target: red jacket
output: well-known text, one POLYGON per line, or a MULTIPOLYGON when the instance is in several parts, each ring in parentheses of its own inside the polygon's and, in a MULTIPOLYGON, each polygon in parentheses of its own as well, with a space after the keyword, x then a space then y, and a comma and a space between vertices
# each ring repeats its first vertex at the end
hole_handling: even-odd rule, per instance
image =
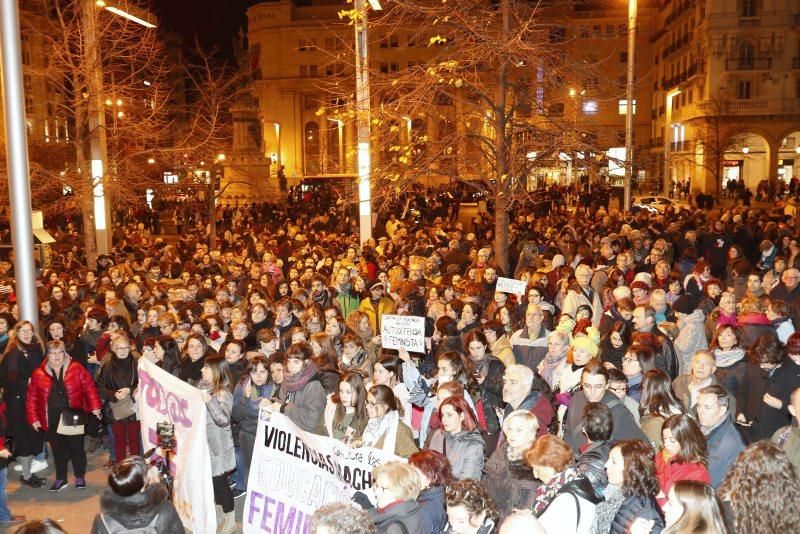
POLYGON ((667 497, 672 486, 677 482, 683 480, 689 480, 703 482, 711 485, 711 480, 709 472, 706 466, 700 463, 681 463, 665 460, 662 451, 656 454, 656 475, 661 487, 664 497, 659 497, 658 501, 662 508, 668 499, 667 497))
MULTIPOLYGON (((89 373, 83 366, 71 359, 66 362, 67 368, 64 375, 64 383, 67 391, 70 407, 90 412, 101 409, 102 405, 95 385, 89 373)), ((33 372, 28 390, 26 412, 28 423, 32 425, 35 421, 40 423, 43 431, 48 429, 47 403, 54 382, 47 366, 48 360, 44 360, 39 368, 33 372)))

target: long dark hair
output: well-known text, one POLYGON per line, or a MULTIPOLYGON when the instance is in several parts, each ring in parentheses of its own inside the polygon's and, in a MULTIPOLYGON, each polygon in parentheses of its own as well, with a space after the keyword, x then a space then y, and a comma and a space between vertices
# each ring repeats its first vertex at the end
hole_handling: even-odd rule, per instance
POLYGON ((171 373, 180 366, 180 349, 176 340, 170 336, 163 335, 158 337, 155 341, 164 351, 164 356, 157 364, 164 370, 171 373))
POLYGON ((675 396, 671 388, 671 381, 668 375, 663 371, 659 369, 653 369, 644 373, 642 383, 643 387, 639 410, 641 415, 649 415, 665 417, 670 417, 676 409, 682 413, 686 411, 682 402, 675 396))
POLYGON ((660 492, 660 484, 656 476, 655 458, 653 449, 649 444, 639 439, 633 440, 621 440, 613 447, 619 449, 624 461, 622 490, 625 496, 647 496, 654 497, 660 492))
MULTIPOLYGON (((346 372, 338 384, 347 383, 353 391, 355 402, 353 405, 355 412, 350 426, 360 435, 366 426, 368 419, 366 412, 366 401, 367 393, 364 386, 364 381, 362 375, 358 372, 346 372)), ((345 417, 346 411, 341 402, 338 390, 333 395, 331 400, 336 406, 333 417, 334 421, 340 421, 345 417)))
POLYGON ((700 463, 707 466, 708 451, 707 448, 707 440, 700 427, 693 417, 685 414, 678 414, 667 418, 663 425, 662 429, 669 429, 672 434, 674 439, 680 444, 680 450, 674 458, 678 463, 700 463))

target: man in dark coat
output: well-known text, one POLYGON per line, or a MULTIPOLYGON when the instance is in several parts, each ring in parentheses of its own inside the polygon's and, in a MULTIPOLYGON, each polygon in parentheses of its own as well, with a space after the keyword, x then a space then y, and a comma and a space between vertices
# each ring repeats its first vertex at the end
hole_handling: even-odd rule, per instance
POLYGON ((577 392, 572 398, 564 419, 564 439, 573 449, 577 455, 588 442, 583 430, 584 422, 583 415, 586 404, 592 402, 602 402, 610 409, 613 421, 612 442, 624 439, 642 439, 645 443, 649 441, 636 423, 632 414, 617 396, 608 390, 609 383, 607 370, 600 362, 593 360, 586 365, 581 375, 582 390, 577 392))
POLYGON ((715 488, 719 487, 736 458, 745 448, 743 441, 733 422, 728 410, 728 392, 722 387, 718 385, 711 385, 700 390, 696 407, 699 422, 708 442, 708 467, 712 483, 715 488))

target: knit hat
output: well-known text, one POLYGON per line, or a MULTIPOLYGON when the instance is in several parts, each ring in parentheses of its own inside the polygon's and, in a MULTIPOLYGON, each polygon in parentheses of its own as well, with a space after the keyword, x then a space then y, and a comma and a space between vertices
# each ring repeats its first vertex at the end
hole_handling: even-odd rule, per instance
POLYGON ((585 351, 593 357, 596 357, 599 351, 598 343, 595 343, 593 339, 588 335, 579 335, 572 339, 571 346, 574 348, 580 349, 585 351))
POLYGON ((630 288, 626 286, 619 286, 614 288, 612 292, 615 302, 619 302, 621 300, 625 298, 629 298, 632 296, 630 288))
POLYGON ((694 310, 690 298, 685 295, 681 295, 672 305, 673 311, 686 314, 691 314, 694 310))
POLYGON ((641 281, 648 285, 648 286, 652 286, 652 277, 650 273, 645 272, 641 272, 636 274, 634 278, 634 282, 637 281, 641 281))
POLYGON ((569 334, 571 336, 576 323, 570 316, 566 314, 562 314, 558 324, 554 330, 559 331, 569 334))

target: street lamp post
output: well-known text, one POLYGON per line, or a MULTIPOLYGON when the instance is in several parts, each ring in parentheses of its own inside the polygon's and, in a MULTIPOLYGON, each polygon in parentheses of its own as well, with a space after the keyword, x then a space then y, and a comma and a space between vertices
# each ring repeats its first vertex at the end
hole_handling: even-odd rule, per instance
POLYGON ((89 70, 89 76, 87 81, 89 141, 90 151, 94 223, 97 254, 107 254, 110 248, 110 233, 108 229, 110 222, 110 210, 104 191, 103 179, 107 171, 107 160, 108 156, 105 117, 105 110, 103 106, 103 69, 98 36, 97 9, 104 9, 149 28, 154 28, 155 24, 145 19, 145 15, 139 16, 113 4, 112 0, 81 0, 81 20, 83 35, 83 59, 89 70))
POLYGON ((12 239, 16 285, 15 295, 19 306, 19 318, 38 325, 38 311, 36 291, 36 273, 34 259, 33 238, 27 142, 19 24, 18 0, 0 0, 0 28, 2 65, 0 72, 2 79, 10 202, 12 239))
POLYGON ((628 13, 628 36, 627 67, 626 102, 625 157, 624 205, 624 211, 629 210, 631 205, 631 184, 633 177, 633 138, 634 80, 635 58, 636 25, 637 7, 637 0, 629 0, 628 13))
MULTIPOLYGON (((355 8, 358 15, 355 24, 356 70, 357 150, 360 240, 362 244, 372 237, 372 216, 370 176, 371 172, 370 137, 370 100, 369 77, 367 14, 366 0, 355 0, 355 8)), ((381 10, 381 6, 378 0, 368 0, 371 7, 376 10, 381 10)))
POLYGON ((672 115, 672 101, 675 96, 681 93, 681 89, 677 88, 667 92, 665 99, 665 115, 664 138, 664 177, 662 187, 664 195, 668 196, 669 187, 671 186, 670 143, 671 138, 670 134, 672 115))

